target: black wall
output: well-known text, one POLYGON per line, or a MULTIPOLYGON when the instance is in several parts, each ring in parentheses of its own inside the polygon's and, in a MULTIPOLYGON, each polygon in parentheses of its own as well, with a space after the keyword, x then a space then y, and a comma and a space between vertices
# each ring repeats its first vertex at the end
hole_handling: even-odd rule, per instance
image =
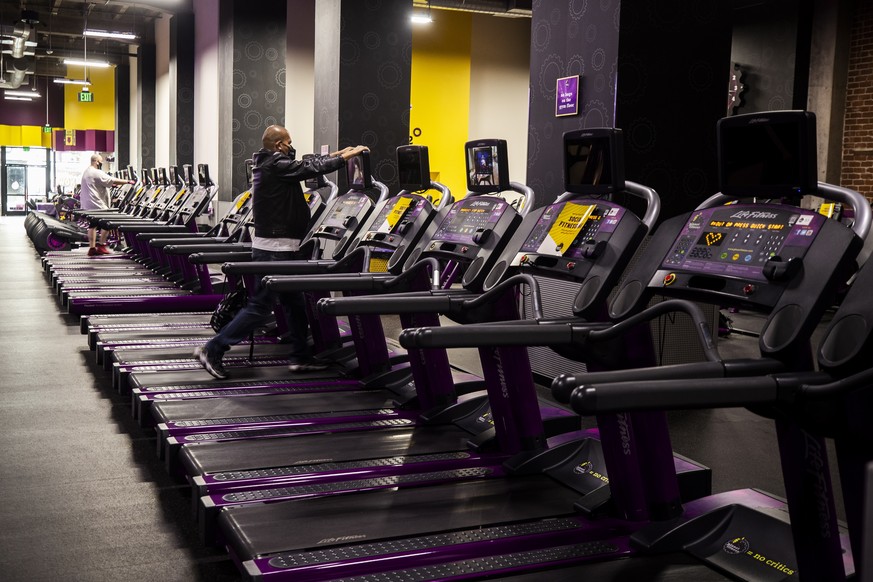
MULTIPOLYGON (((315 145, 327 144, 332 148, 362 144, 370 147, 372 171, 375 178, 396 191, 398 185, 395 158, 395 148, 408 142, 412 33, 408 18, 411 3, 407 0, 320 0, 316 6, 316 110, 315 145)), ((346 188, 345 177, 340 171, 339 182, 341 188, 346 188)))
POLYGON ((662 200, 661 220, 692 209, 708 196, 717 192, 716 122, 726 114, 731 38, 729 3, 717 0, 677 0, 669 3, 643 0, 622 0, 616 124, 624 130, 627 178, 655 188, 662 200))
POLYGON ((194 120, 194 15, 190 13, 183 13, 173 16, 170 25, 170 79, 172 84, 170 92, 171 107, 170 150, 170 161, 180 167, 184 164, 193 164, 194 120))
POLYGON ((140 106, 140 161, 142 168, 151 168, 155 166, 156 127, 155 123, 156 103, 156 53, 154 44, 149 44, 138 47, 138 65, 137 69, 140 106))
POLYGON ((256 11, 252 2, 236 1, 233 6, 232 137, 232 158, 233 162, 232 191, 234 197, 246 189, 245 160, 262 147, 261 139, 266 127, 275 124, 285 125, 285 94, 286 80, 285 57, 286 33, 286 0, 259 0, 256 11))
POLYGON ((116 137, 115 141, 116 157, 116 168, 122 169, 131 164, 130 155, 130 66, 125 64, 116 67, 115 83, 116 87, 116 137))
POLYGON ((615 107, 616 64, 618 59, 620 2, 616 0, 589 1, 541 0, 534 3, 531 34, 529 134, 528 145, 528 183, 538 195, 538 204, 545 205, 552 201, 563 191, 561 141, 564 132, 587 127, 610 127, 614 125, 615 107), (574 116, 555 117, 556 79, 580 74, 579 114, 574 116))

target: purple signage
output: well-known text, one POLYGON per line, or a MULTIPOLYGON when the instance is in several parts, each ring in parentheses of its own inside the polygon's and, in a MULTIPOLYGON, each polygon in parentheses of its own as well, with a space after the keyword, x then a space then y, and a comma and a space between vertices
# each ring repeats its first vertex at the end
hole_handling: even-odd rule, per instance
POLYGON ((578 111, 579 83, 579 75, 567 77, 557 79, 556 96, 556 105, 555 116, 563 116, 576 115, 578 111))

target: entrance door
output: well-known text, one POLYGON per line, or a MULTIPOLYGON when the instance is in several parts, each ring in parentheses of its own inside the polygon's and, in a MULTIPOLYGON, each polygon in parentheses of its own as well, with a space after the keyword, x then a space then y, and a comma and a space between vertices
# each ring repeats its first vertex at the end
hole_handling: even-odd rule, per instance
POLYGON ((24 214, 26 210, 27 178, 27 166, 23 165, 6 165, 4 176, 3 175, 5 199, 3 202, 4 214, 9 215, 24 214))

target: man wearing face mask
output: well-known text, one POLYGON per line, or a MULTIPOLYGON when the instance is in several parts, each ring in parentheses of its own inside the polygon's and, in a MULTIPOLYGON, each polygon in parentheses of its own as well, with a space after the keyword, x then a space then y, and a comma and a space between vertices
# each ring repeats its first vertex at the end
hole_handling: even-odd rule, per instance
MULTIPOLYGON (((363 146, 349 147, 325 156, 317 156, 298 161, 287 128, 273 124, 265 130, 262 140, 263 148, 254 154, 252 193, 255 230, 252 242, 252 261, 282 261, 311 258, 299 256, 300 245, 308 230, 310 215, 300 181, 336 171, 345 165, 346 160, 368 149, 363 146)), ((272 311, 275 296, 259 283, 245 308, 213 338, 195 351, 195 356, 209 373, 218 379, 228 377, 222 363, 222 356, 230 347, 249 337, 253 331, 268 321, 272 311)), ((308 326, 303 292, 278 295, 286 316, 289 332, 287 338, 290 345, 290 370, 294 372, 325 370, 326 365, 313 360, 308 342, 308 326)))

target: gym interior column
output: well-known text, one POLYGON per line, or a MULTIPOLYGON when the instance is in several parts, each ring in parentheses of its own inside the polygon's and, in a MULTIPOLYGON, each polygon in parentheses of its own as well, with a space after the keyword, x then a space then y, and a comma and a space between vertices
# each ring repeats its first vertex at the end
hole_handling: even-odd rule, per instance
POLYGON ((716 0, 682 0, 668 4, 641 0, 621 0, 617 96, 616 101, 616 125, 623 129, 625 137, 625 158, 628 178, 654 188, 660 196, 662 203, 661 220, 691 210, 717 190, 716 122, 727 114, 727 86, 730 72, 731 30, 730 4, 716 0))
POLYGON ((116 77, 115 83, 116 89, 116 101, 115 140, 116 168, 120 170, 126 168, 130 163, 130 142, 131 138, 130 129, 130 67, 126 64, 122 64, 115 67, 116 77))
POLYGON ((691 208, 716 189, 715 146, 715 122, 725 115, 730 49, 729 15, 717 0, 682 0, 665 5, 641 0, 603 0, 599 2, 567 2, 563 0, 541 0, 533 6, 531 53, 531 96, 528 156, 528 182, 538 192, 540 204, 550 203, 562 191, 560 139, 564 130, 613 125, 624 130, 627 177, 655 188, 662 198, 662 217, 666 218, 691 208), (556 79, 580 74, 577 115, 556 117, 556 79))
POLYGON ((220 6, 219 76, 220 144, 219 156, 221 161, 218 176, 222 191, 232 197, 246 190, 246 174, 245 161, 261 148, 261 139, 266 126, 285 123, 285 92, 286 80, 285 57, 286 33, 286 0, 261 0, 255 5, 249 0, 221 1, 220 6))
MULTIPOLYGON (((316 4, 316 62, 315 99, 316 107, 315 146, 326 145, 331 148, 362 144, 371 148, 372 174, 394 190, 397 184, 395 157, 396 147, 408 143, 411 54, 412 34, 409 18, 411 3, 406 0, 375 0, 367 2, 352 0, 319 0, 316 4)), ((341 188, 345 187, 345 175, 339 174, 341 188)))
POLYGON ((193 164, 194 136, 194 15, 190 13, 182 13, 174 15, 170 22, 170 117, 170 160, 180 167, 185 164, 193 164))
POLYGON ((619 1, 587 2, 559 0, 542 0, 533 4, 531 28, 530 85, 527 182, 537 194, 537 204, 544 205, 550 203, 563 191, 563 155, 561 139, 564 132, 589 127, 612 127, 615 120, 615 89, 619 42, 618 20, 621 13, 619 1), (556 116, 556 91, 557 79, 579 75, 578 115, 556 116))
POLYGON ((138 91, 140 143, 140 168, 151 168, 155 166, 155 119, 156 61, 155 48, 153 44, 141 45, 138 50, 138 91))

